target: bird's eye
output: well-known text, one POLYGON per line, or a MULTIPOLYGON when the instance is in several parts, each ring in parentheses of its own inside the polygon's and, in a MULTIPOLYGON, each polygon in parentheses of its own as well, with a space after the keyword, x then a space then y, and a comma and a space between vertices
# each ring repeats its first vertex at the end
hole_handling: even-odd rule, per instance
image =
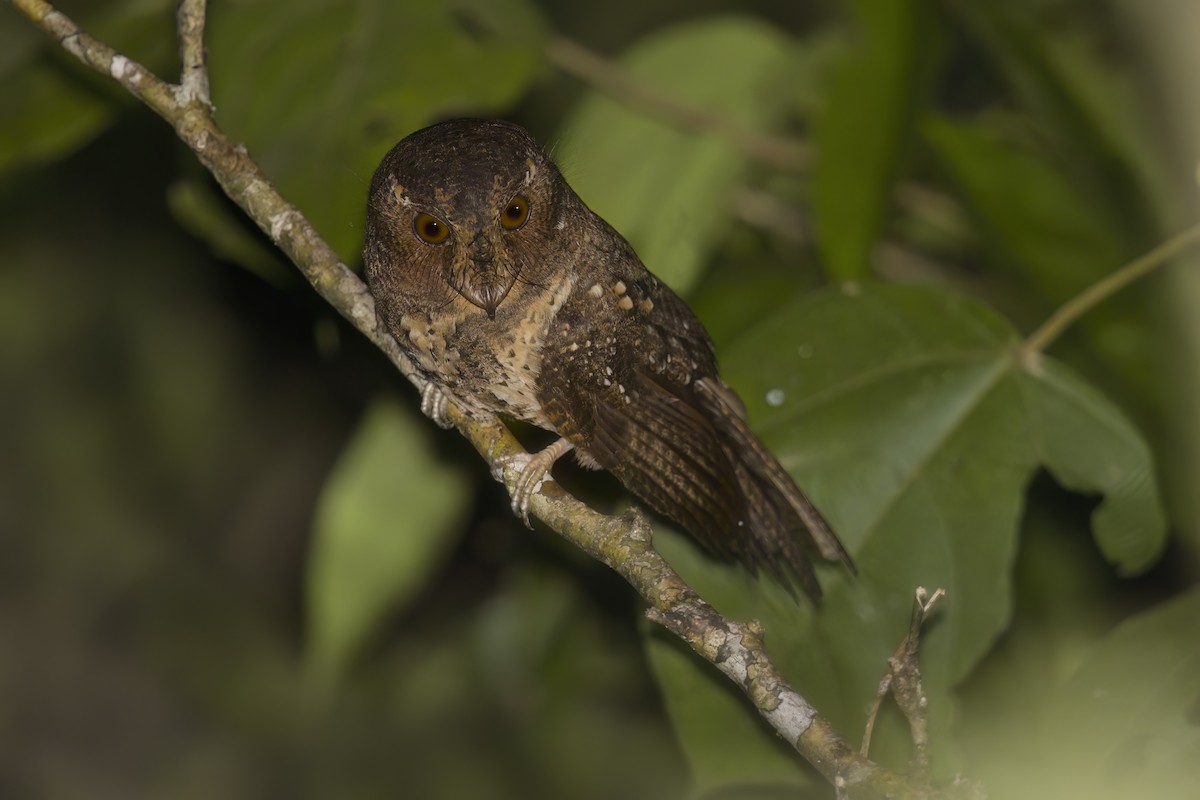
POLYGON ((529 201, 522 195, 518 194, 511 199, 501 216, 501 223, 504 228, 511 231, 521 228, 528 220, 530 208, 529 201))
POLYGON ((419 213, 414 220, 414 231, 421 240, 432 245, 442 244, 447 240, 450 234, 450 230, 447 224, 430 214, 426 213, 419 213))

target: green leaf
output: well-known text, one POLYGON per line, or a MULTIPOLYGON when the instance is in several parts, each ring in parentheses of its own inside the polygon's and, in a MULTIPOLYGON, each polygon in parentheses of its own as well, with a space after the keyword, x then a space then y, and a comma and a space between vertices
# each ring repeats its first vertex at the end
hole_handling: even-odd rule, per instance
POLYGON ((296 271, 281 260, 278 250, 272 247, 245 218, 230 214, 227 198, 220 194, 212 182, 198 177, 192 169, 193 174, 172 183, 167 190, 168 207, 176 219, 189 233, 208 243, 215 255, 243 266, 264 280, 280 288, 296 280, 296 271))
POLYGON ((858 279, 870 273, 870 254, 883 226, 898 162, 906 148, 921 60, 929 48, 923 37, 929 32, 924 0, 859 0, 855 3, 861 40, 847 54, 831 80, 824 107, 815 124, 815 145, 819 155, 813 177, 814 235, 828 275, 841 279, 858 279))
POLYGON ((923 120, 920 129, 924 139, 939 157, 992 242, 1002 255, 1001 265, 1010 264, 1036 288, 1048 308, 1060 304, 1120 264, 1127 254, 1122 235, 1107 224, 1104 215, 1077 186, 1072 184, 1044 153, 1022 144, 987 122, 958 121, 931 115, 923 120))
POLYGON ((344 260, 357 261, 368 183, 383 154, 400 138, 440 116, 498 113, 511 106, 531 83, 539 62, 539 27, 525 0, 505 0, 491 5, 490 13, 511 21, 503 30, 479 29, 489 21, 476 19, 471 12, 472 3, 432 3, 415 0, 294 0, 243 0, 213 5, 208 29, 213 95, 220 122, 232 136, 242 140, 283 194, 294 201, 344 260))
MULTIPOLYGON (((674 288, 684 293, 695 284, 713 247, 720 242, 729 220, 729 203, 743 179, 747 158, 727 143, 712 136, 681 131, 592 91, 566 121, 556 157, 572 186, 586 203, 631 242, 648 268, 674 288)), ((791 42, 777 29, 749 18, 727 17, 683 24, 657 32, 627 52, 617 63, 624 74, 674 99, 756 131, 767 131, 781 104, 779 93, 771 90, 780 70, 790 64, 791 42)))
POLYGON ((1050 360, 1040 360, 1031 367, 1033 378, 1022 382, 1027 407, 1034 423, 1031 428, 1039 459, 1066 489, 1104 494, 1104 499, 1092 516, 1094 540, 1105 558, 1126 574, 1136 574, 1150 567, 1161 553, 1162 540, 1144 534, 1148 518, 1163 526, 1166 520, 1148 516, 1148 511, 1157 514, 1156 504, 1149 503, 1155 492, 1155 478, 1143 439, 1118 410, 1108 403, 1096 390, 1060 364, 1050 360))
MULTIPOLYGON (((857 580, 834 568, 821 573, 827 599, 819 612, 796 605, 781 589, 704 558, 692 544, 663 530, 655 543, 696 589, 724 612, 765 622, 769 650, 795 686, 845 733, 859 731, 887 659, 905 633, 916 586, 946 588, 948 597, 921 644, 935 742, 942 742, 954 715, 952 689, 968 675, 1007 625, 1011 609, 1010 574, 1027 483, 1043 464, 1075 490, 1108 494, 1095 516, 1095 536, 1105 556, 1125 572, 1144 569, 1163 548, 1165 532, 1149 450, 1121 413, 1062 366, 1046 358, 1027 368, 1013 355, 1018 341, 1009 324, 979 303, 937 289, 905 287, 872 287, 810 295, 786 306, 735 341, 721 354, 727 380, 742 394, 754 426, 831 521, 859 565, 857 580)), ((696 765, 717 759, 702 735, 681 730, 685 750, 696 765)), ((658 674, 668 698, 695 680, 682 678, 678 669, 698 669, 694 661, 658 674)), ((766 735, 740 738, 729 746, 756 752, 773 745, 766 735)), ((707 725, 731 724, 727 708, 690 709, 690 716, 714 715, 707 725)), ((902 736, 889 745, 886 735, 879 746, 902 763, 908 751, 902 736)), ((737 770, 738 758, 726 751, 719 763, 731 763, 730 781, 753 778, 737 770)))
POLYGON ((0 118, 6 121, 0 127, 0 175, 21 164, 47 162, 66 155, 89 141, 109 124, 113 116, 114 106, 100 94, 75 80, 60 66, 48 61, 33 63, 24 68, 0 96, 0 118))
POLYGON ((454 542, 453 534, 463 515, 468 483, 461 471, 438 461, 431 450, 428 426, 391 401, 379 401, 369 409, 328 480, 317 505, 307 579, 309 630, 309 657, 319 676, 334 676, 353 657, 383 616, 402 606, 425 586, 454 542))

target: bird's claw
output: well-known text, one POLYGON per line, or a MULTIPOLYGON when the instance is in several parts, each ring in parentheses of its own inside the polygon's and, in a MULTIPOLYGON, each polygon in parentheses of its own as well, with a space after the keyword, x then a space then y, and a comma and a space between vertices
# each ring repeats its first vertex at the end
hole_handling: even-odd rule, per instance
POLYGON ((441 428, 446 429, 452 428, 453 424, 446 419, 449 399, 447 393, 438 385, 431 381, 426 383, 422 391, 420 408, 423 414, 429 418, 441 428))
POLYGON ((509 465, 518 466, 520 472, 511 490, 512 497, 511 506, 513 513, 519 517, 527 527, 532 528, 529 518, 529 512, 532 499, 540 490, 546 481, 553 480, 550 472, 557 459, 573 447, 566 439, 561 439, 535 454, 517 453, 498 460, 497 466, 501 472, 509 465))
POLYGON ((540 490, 542 482, 547 478, 548 467, 537 464, 539 454, 520 452, 496 459, 493 463, 493 476, 504 483, 504 475, 509 467, 515 467, 519 473, 511 489, 511 508, 514 514, 520 518, 528 528, 532 528, 529 518, 529 509, 532 497, 540 490))
POLYGON ((531 523, 529 519, 529 509, 533 495, 539 492, 543 483, 550 478, 549 467, 553 462, 547 464, 544 459, 539 459, 540 453, 529 457, 513 487, 511 507, 513 512, 522 520, 526 527, 532 529, 531 523))

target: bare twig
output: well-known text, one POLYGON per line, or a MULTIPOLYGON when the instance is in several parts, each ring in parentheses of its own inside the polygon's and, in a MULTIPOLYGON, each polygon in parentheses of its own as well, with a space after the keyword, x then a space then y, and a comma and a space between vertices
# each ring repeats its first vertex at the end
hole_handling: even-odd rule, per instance
MULTIPOLYGON (((724 618, 690 588, 652 547, 649 524, 635 511, 616 518, 599 515, 548 480, 532 499, 530 512, 577 546, 621 574, 649 604, 649 616, 686 641, 695 651, 718 667, 743 690, 768 722, 802 755, 834 783, 842 796, 868 798, 921 798, 929 792, 857 754, 817 711, 785 682, 766 654, 760 628, 724 618)), ((182 70, 181 83, 173 86, 91 37, 44 0, 9 0, 12 4, 86 65, 115 79, 168 122, 228 194, 298 267, 320 295, 387 355, 396 367, 421 390, 423 383, 394 341, 378 323, 374 303, 362 281, 345 266, 296 208, 279 195, 243 147, 230 142, 213 120, 202 39, 204 0, 183 0, 179 12, 182 70)), ((445 415, 478 450, 511 492, 518 476, 521 445, 498 420, 471 420, 451 405, 445 415)))
POLYGON ((211 108, 211 103, 204 40, 204 31, 206 20, 206 0, 179 0, 177 16, 180 44, 181 77, 179 99, 180 104, 186 105, 196 100, 211 108))
POLYGON ((923 687, 919 662, 920 633, 933 608, 946 594, 941 587, 930 594, 925 587, 918 587, 915 592, 914 604, 909 629, 893 656, 889 658, 887 671, 881 680, 876 697, 869 712, 860 753, 865 757, 869 754, 874 725, 885 697, 890 691, 909 722, 913 746, 912 770, 911 778, 920 785, 929 780, 928 700, 923 687))
POLYGON ((562 70, 608 94, 618 101, 650 117, 660 119, 684 130, 711 134, 724 139, 746 155, 760 162, 780 169, 801 170, 809 166, 812 158, 806 145, 797 140, 761 134, 726 118, 692 106, 630 77, 610 61, 563 36, 554 36, 549 39, 545 47, 547 58, 562 70))

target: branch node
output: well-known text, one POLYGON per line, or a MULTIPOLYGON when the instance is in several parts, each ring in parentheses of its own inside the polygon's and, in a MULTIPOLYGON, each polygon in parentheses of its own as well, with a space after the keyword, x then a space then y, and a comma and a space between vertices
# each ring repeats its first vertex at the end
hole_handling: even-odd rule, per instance
POLYGON ((630 508, 618 517, 620 521, 627 529, 626 538, 631 541, 646 545, 651 545, 653 538, 653 529, 642 515, 635 508, 630 508))
MULTIPOLYGON (((63 36, 60 40, 60 44, 70 53, 80 60, 86 60, 86 54, 78 31, 73 31, 63 36)), ((58 24, 60 19, 67 20, 58 12, 53 12, 52 15, 47 15, 46 19, 48 24, 58 24)))
MULTIPOLYGON (((940 587, 930 593, 924 586, 916 588, 915 597, 914 620, 918 616, 915 612, 919 611, 919 621, 914 622, 917 628, 926 621, 939 601, 947 595, 946 590, 940 587)), ((914 627, 910 624, 910 634, 914 627)))

